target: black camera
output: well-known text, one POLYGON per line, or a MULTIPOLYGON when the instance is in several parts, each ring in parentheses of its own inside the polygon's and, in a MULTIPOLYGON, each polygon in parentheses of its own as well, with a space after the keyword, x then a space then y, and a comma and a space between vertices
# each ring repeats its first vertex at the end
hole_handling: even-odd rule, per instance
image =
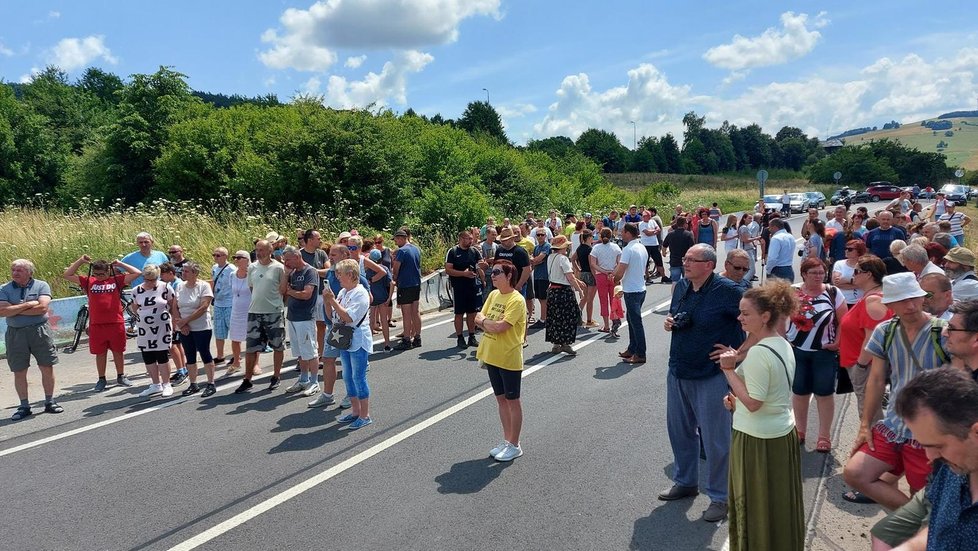
POLYGON ((692 320, 689 312, 677 312, 673 317, 672 330, 682 330, 688 328, 692 324, 692 320))

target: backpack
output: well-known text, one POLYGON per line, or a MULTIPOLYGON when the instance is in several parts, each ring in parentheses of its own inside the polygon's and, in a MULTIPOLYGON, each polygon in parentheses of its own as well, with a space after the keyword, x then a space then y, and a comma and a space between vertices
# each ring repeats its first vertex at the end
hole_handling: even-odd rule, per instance
MULTIPOLYGON (((943 328, 933 323, 935 318, 931 319, 930 337, 936 353, 939 359, 945 364, 950 362, 950 358, 947 352, 943 348, 940 341, 943 328)), ((894 316, 890 321, 884 333, 883 349, 884 353, 888 353, 896 333, 896 330, 899 324, 899 317, 894 316)))

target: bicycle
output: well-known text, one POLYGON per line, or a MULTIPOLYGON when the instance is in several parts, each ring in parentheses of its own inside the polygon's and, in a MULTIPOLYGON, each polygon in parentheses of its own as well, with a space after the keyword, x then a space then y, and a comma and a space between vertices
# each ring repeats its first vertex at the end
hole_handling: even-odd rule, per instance
MULTIPOLYGON (((124 290, 120 295, 120 300, 123 307, 123 318, 127 338, 134 338, 137 334, 137 329, 138 315, 136 306, 132 296, 131 290, 124 290)), ((88 335, 88 328, 90 315, 87 300, 79 307, 74 326, 74 336, 70 344, 63 348, 63 352, 69 354, 74 353, 77 349, 83 334, 88 335)), ((70 285, 69 289, 79 294, 86 294, 80 286, 70 285)))

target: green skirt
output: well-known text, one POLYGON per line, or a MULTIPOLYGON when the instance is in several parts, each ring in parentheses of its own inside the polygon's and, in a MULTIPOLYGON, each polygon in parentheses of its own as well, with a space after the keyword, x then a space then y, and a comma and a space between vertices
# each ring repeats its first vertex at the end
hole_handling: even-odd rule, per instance
POLYGON ((731 551, 801 551, 804 547, 805 533, 800 448, 797 432, 793 429, 787 436, 771 439, 756 438, 733 429, 729 466, 729 538, 731 551))

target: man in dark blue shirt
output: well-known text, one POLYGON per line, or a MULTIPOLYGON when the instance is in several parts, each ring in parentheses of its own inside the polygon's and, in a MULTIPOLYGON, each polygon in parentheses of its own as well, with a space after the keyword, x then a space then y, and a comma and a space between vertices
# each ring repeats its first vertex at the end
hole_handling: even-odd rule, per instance
POLYGON ((905 241, 907 237, 906 232, 900 226, 893 226, 893 214, 888 211, 882 211, 875 217, 879 223, 879 227, 868 232, 865 236, 865 241, 869 252, 883 259, 891 257, 890 244, 895 240, 900 239, 905 241))
POLYGON ((393 275, 397 288, 397 304, 401 309, 404 326, 403 339, 394 349, 403 350, 421 347, 421 320, 419 306, 421 283, 421 250, 410 241, 410 229, 403 227, 393 234, 397 249, 393 259, 393 275))

